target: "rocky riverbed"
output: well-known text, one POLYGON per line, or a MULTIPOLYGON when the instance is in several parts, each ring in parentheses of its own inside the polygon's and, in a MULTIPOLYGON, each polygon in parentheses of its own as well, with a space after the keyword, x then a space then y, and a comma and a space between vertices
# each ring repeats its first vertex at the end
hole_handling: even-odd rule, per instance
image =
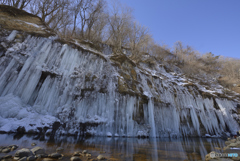
MULTIPOLYGON (((100 154, 98 156, 94 156, 86 150, 81 151, 77 151, 72 154, 70 154, 64 155, 63 153, 65 149, 61 147, 56 148, 56 152, 52 153, 49 154, 44 148, 38 146, 34 143, 32 143, 33 148, 29 149, 30 148, 23 148, 19 149, 18 146, 19 145, 1 146, 0 149, 0 153, 5 153, 6 155, 0 158, 1 161, 7 160, 30 161, 40 160, 47 161, 56 160, 60 159, 61 160, 80 161, 90 161, 107 160, 107 159, 104 155, 100 154), (14 151, 14 155, 9 155, 8 153, 12 152, 13 151, 14 151)), ((101 153, 106 153, 104 152, 103 152, 101 153)))
POLYGON ((240 161, 240 137, 236 137, 238 138, 228 138, 227 142, 226 140, 225 142, 226 146, 222 148, 216 147, 215 146, 215 151, 213 151, 206 155, 205 160, 208 161, 240 161))
POLYGON ((117 161, 159 161, 157 160, 164 161, 166 160, 171 161, 199 161, 205 160, 205 156, 212 151, 223 152, 220 150, 216 150, 215 147, 223 150, 226 145, 225 140, 218 138, 148 138, 142 139, 144 138, 104 137, 91 137, 69 136, 62 136, 58 135, 53 138, 47 136, 43 137, 40 135, 30 135, 8 134, 0 134, 0 144, 1 150, 8 153, 0 153, 1 160, 9 160, 20 159, 17 151, 24 149, 28 151, 32 155, 28 156, 22 160, 34 160, 38 161, 47 160, 59 160, 63 161, 76 160, 98 160, 103 157, 107 159, 104 160, 117 161), (34 151, 37 151, 44 154, 35 154, 34 151))

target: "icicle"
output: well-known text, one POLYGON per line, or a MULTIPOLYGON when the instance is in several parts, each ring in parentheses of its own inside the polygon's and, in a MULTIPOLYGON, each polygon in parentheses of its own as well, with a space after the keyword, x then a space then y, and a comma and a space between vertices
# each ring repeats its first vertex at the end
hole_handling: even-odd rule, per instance
POLYGON ((151 98, 149 98, 148 107, 149 112, 148 110, 149 114, 149 121, 151 128, 151 135, 149 136, 153 137, 156 137, 156 130, 155 126, 154 113, 154 107, 153 102, 151 98))

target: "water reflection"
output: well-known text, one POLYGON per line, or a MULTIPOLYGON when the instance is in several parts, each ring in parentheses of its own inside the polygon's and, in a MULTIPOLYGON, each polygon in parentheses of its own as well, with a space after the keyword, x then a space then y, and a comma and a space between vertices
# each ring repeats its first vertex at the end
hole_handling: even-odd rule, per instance
MULTIPOLYGON (((86 149, 95 157, 100 154, 102 154, 108 158, 115 160, 127 160, 131 161, 158 160, 200 160, 204 160, 206 154, 212 151, 219 151, 214 148, 217 147, 224 148, 224 140, 220 139, 194 138, 180 138, 176 139, 164 138, 150 138, 146 139, 130 138, 122 138, 114 137, 116 138, 98 137, 85 138, 79 137, 71 137, 61 136, 50 139, 50 137, 34 135, 36 136, 28 135, 10 135, 2 134, 0 137, 0 146, 14 144, 20 145, 20 148, 24 147, 27 148, 32 148, 31 144, 34 142, 39 146, 45 148, 48 153, 55 152, 56 148, 62 146, 65 150, 64 155, 70 157, 74 151, 80 151, 86 149)), ((64 159, 69 160, 69 157, 64 159)))

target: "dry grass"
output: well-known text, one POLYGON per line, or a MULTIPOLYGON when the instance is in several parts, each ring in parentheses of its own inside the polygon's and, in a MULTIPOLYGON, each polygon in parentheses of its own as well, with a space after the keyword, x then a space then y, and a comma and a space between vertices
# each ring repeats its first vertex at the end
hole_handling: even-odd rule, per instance
POLYGON ((26 32, 32 34, 37 34, 45 37, 50 36, 55 34, 44 24, 44 22, 39 17, 18 9, 14 7, 2 5, 0 5, 0 23, 1 27, 6 29, 13 30, 17 30, 26 32))

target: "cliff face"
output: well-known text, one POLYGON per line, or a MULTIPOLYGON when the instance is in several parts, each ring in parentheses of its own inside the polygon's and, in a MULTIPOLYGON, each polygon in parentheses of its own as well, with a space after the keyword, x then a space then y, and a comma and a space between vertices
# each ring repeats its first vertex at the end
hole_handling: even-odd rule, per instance
MULTIPOLYGON (((223 94, 223 87, 216 85, 208 90, 196 80, 189 79, 176 67, 163 65, 150 56, 143 57, 141 62, 137 63, 128 58, 126 50, 121 53, 113 53, 110 47, 106 45, 101 45, 94 49, 94 44, 87 45, 74 40, 64 43, 55 37, 37 32, 37 34, 21 29, 14 30, 1 26, 0 51, 0 131, 11 132, 19 131, 19 126, 24 126, 26 132, 40 132, 63 134, 97 135, 104 136, 143 136, 158 137, 199 136, 206 134, 221 135, 227 131, 234 133, 239 129, 238 121, 239 95, 235 94, 228 96, 223 94)), ((45 32, 51 32, 41 29, 45 32)))

